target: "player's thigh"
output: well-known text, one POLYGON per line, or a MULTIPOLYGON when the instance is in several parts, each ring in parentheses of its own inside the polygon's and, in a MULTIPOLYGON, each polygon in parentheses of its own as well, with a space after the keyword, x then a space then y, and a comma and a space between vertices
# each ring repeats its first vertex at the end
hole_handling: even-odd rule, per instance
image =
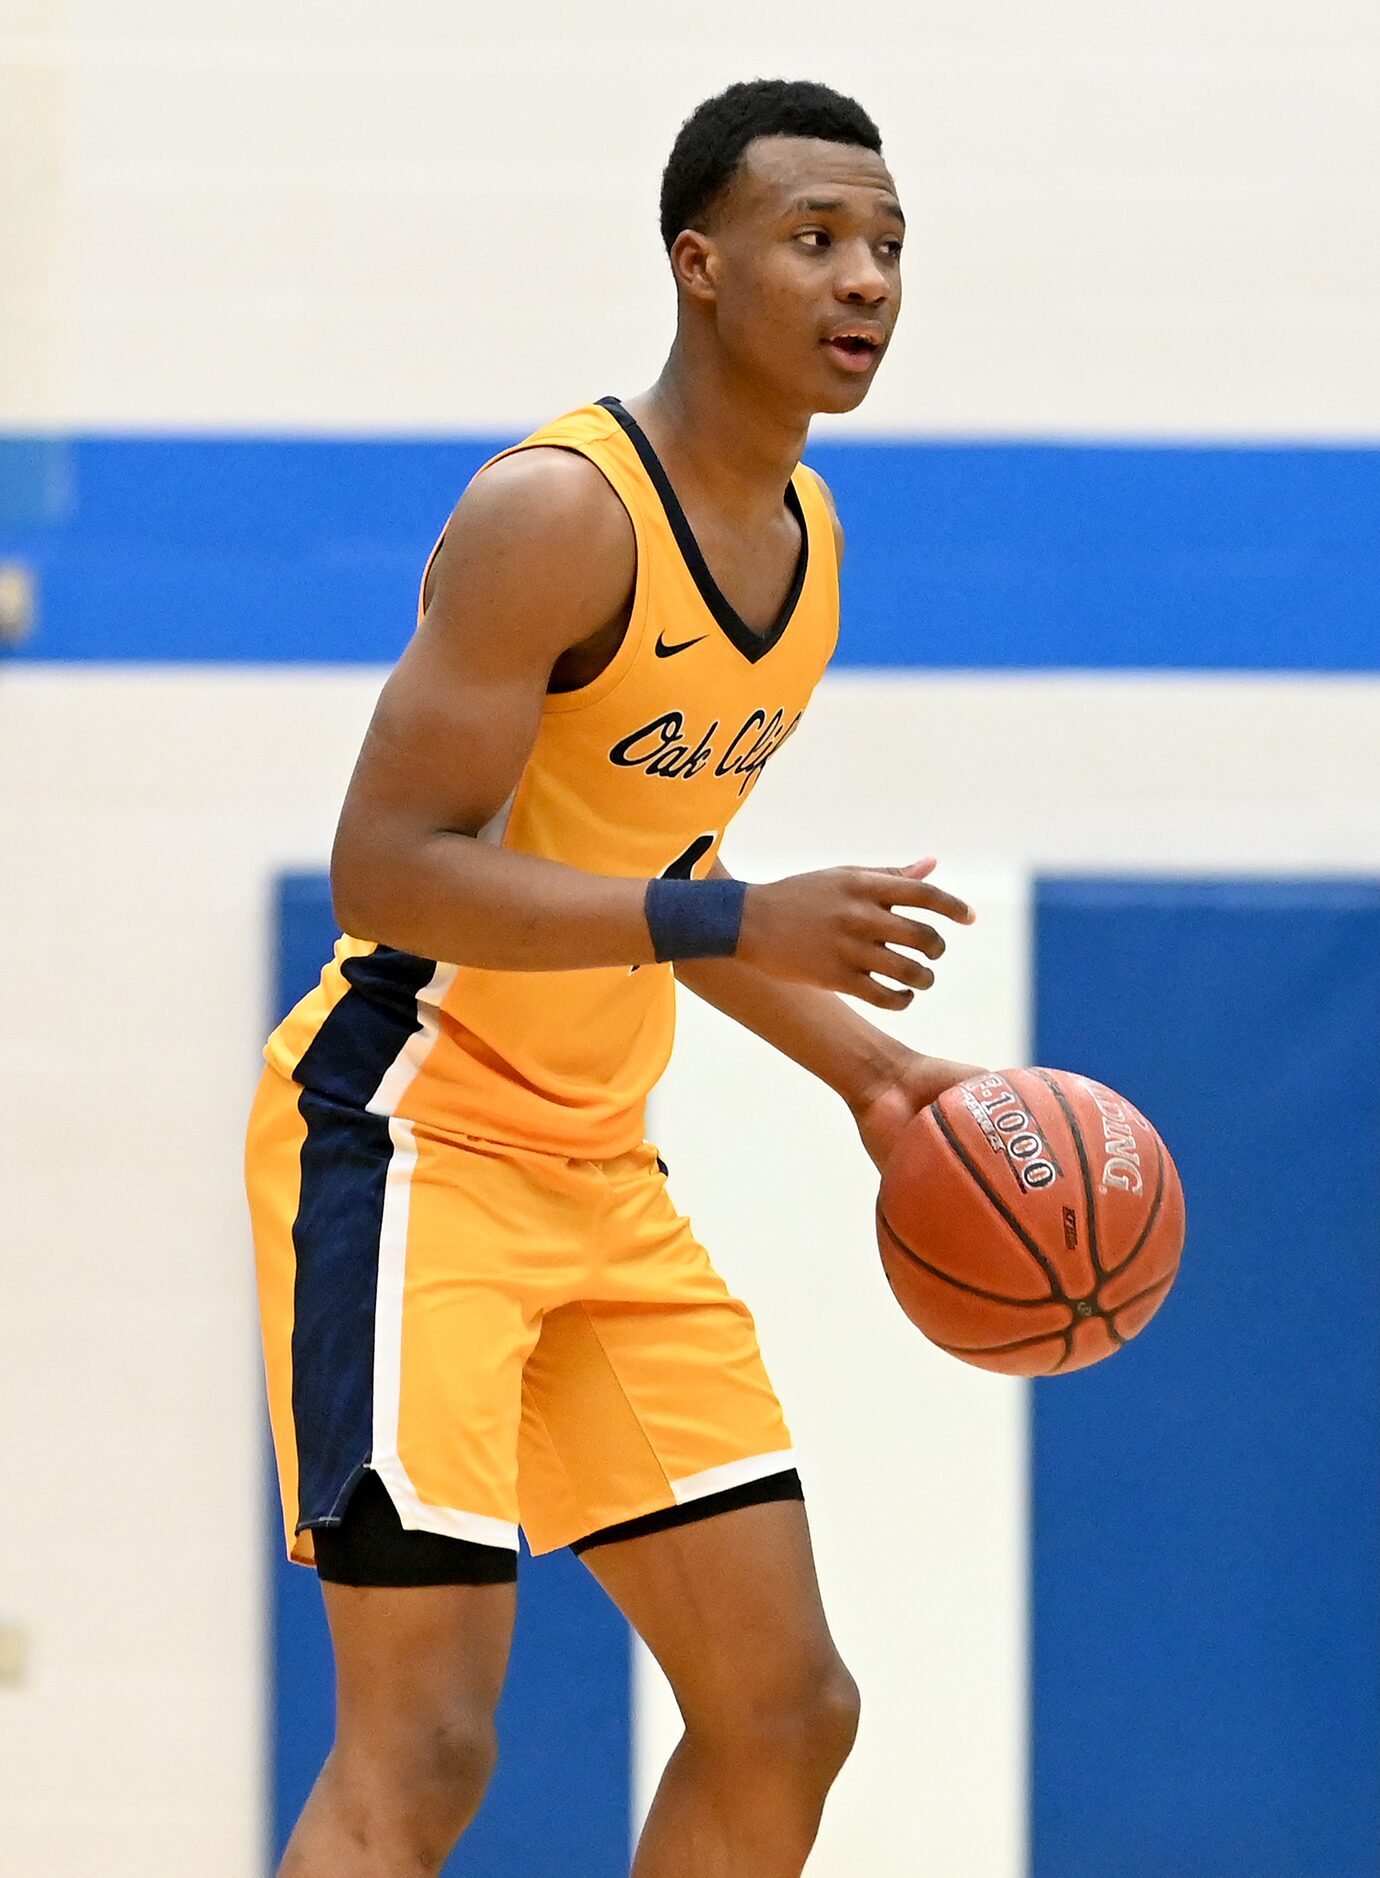
POLYGON ((516 1603, 514 1583, 423 1585, 388 1587, 322 1583, 335 1658, 337 1691, 337 1746, 350 1755, 397 1764, 401 1771, 431 1759, 437 1741, 483 1740, 490 1729, 507 1670, 516 1603))
POLYGON ((833 1705, 843 1710, 856 1705, 856 1694, 830 1632, 818 1583, 805 1505, 790 1499, 746 1506, 637 1537, 591 1547, 581 1553, 582 1561, 632 1624, 667 1675, 687 1723, 720 1729, 728 1718, 833 1705))

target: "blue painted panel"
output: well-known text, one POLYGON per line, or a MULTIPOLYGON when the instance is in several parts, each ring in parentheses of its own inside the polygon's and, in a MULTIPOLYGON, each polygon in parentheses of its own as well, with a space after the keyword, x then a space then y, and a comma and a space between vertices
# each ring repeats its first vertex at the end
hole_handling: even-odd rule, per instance
MULTIPOLYGON (((820 445, 809 457, 832 484, 849 534, 840 665, 930 667, 1380 670, 1380 449, 905 443, 820 445)), ((420 569, 437 530, 473 471, 507 439, 83 438, 63 457, 62 502, 8 513, 0 493, 0 552, 33 559, 40 575, 40 627, 19 656, 39 660, 392 663, 412 628, 420 569)))
POLYGON ((1060 882, 1039 888, 1036 961, 1038 1061, 1084 1069, 1141 1103, 1163 1132, 1184 1176, 1190 1226, 1182 1276, 1160 1315, 1128 1349, 1093 1371, 1035 1384, 1033 1511, 1033 1878, 1373 1878, 1380 1869, 1380 894, 1380 883, 1060 882))
MULTIPOLYGON (((501 1765, 480 1814, 445 1871, 454 1878, 551 1878, 552 1872, 579 1872, 582 1878, 623 1878, 627 1870, 631 1803, 631 1669, 626 1624, 573 1556, 565 1552, 535 1562, 525 1555, 520 1568, 519 1614, 510 1669, 499 1717, 501 1765)), ((275 1558, 272 1619, 272 1776, 274 1851, 280 1854, 332 1741, 334 1680, 329 1641, 314 1573, 286 1561, 276 1488, 272 1488, 268 1531, 275 1558)), ((325 876, 296 874, 279 881, 275 1010, 280 1015, 314 984, 337 936, 325 876)))

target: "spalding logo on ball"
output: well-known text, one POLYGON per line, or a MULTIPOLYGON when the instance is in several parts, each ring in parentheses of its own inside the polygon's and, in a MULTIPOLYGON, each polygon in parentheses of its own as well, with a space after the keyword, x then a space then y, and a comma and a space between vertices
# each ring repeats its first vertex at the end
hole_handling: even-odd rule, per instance
POLYGON ((1162 1304, 1178 1272, 1185 1224, 1183 1193, 1175 1164, 1150 1121, 1116 1092, 1077 1074, 1038 1068, 987 1073, 947 1090, 912 1120, 886 1162, 877 1209, 878 1240, 887 1277, 905 1314, 939 1347, 971 1364, 1012 1375, 1037 1376, 1081 1369, 1111 1355, 1139 1332, 1162 1304))

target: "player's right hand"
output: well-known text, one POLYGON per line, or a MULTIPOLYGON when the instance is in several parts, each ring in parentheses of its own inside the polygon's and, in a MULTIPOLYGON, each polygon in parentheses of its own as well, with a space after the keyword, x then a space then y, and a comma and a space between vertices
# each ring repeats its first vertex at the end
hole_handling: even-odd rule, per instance
POLYGON ((946 943, 934 926, 896 909, 919 909, 958 924, 972 924, 976 913, 967 903, 932 884, 928 877, 938 863, 932 857, 902 868, 839 867, 748 886, 736 957, 773 976, 851 995, 884 1009, 904 1010, 917 991, 931 987, 935 973, 922 959, 938 960, 946 943))

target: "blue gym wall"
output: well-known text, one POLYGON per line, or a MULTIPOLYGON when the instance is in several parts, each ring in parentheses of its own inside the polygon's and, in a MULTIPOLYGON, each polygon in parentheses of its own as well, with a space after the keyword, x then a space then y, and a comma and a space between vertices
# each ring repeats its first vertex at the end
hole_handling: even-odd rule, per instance
POLYGON ((1371 1878, 1380 1866, 1380 1143, 1380 883, 1138 880, 1046 880, 1038 888, 1035 949, 1036 1055, 1135 1093, 1175 1152, 1188 1199, 1188 1238, 1180 1279, 1156 1322, 1113 1364, 1033 1388, 1033 1878, 1260 1878, 1371 1878))

